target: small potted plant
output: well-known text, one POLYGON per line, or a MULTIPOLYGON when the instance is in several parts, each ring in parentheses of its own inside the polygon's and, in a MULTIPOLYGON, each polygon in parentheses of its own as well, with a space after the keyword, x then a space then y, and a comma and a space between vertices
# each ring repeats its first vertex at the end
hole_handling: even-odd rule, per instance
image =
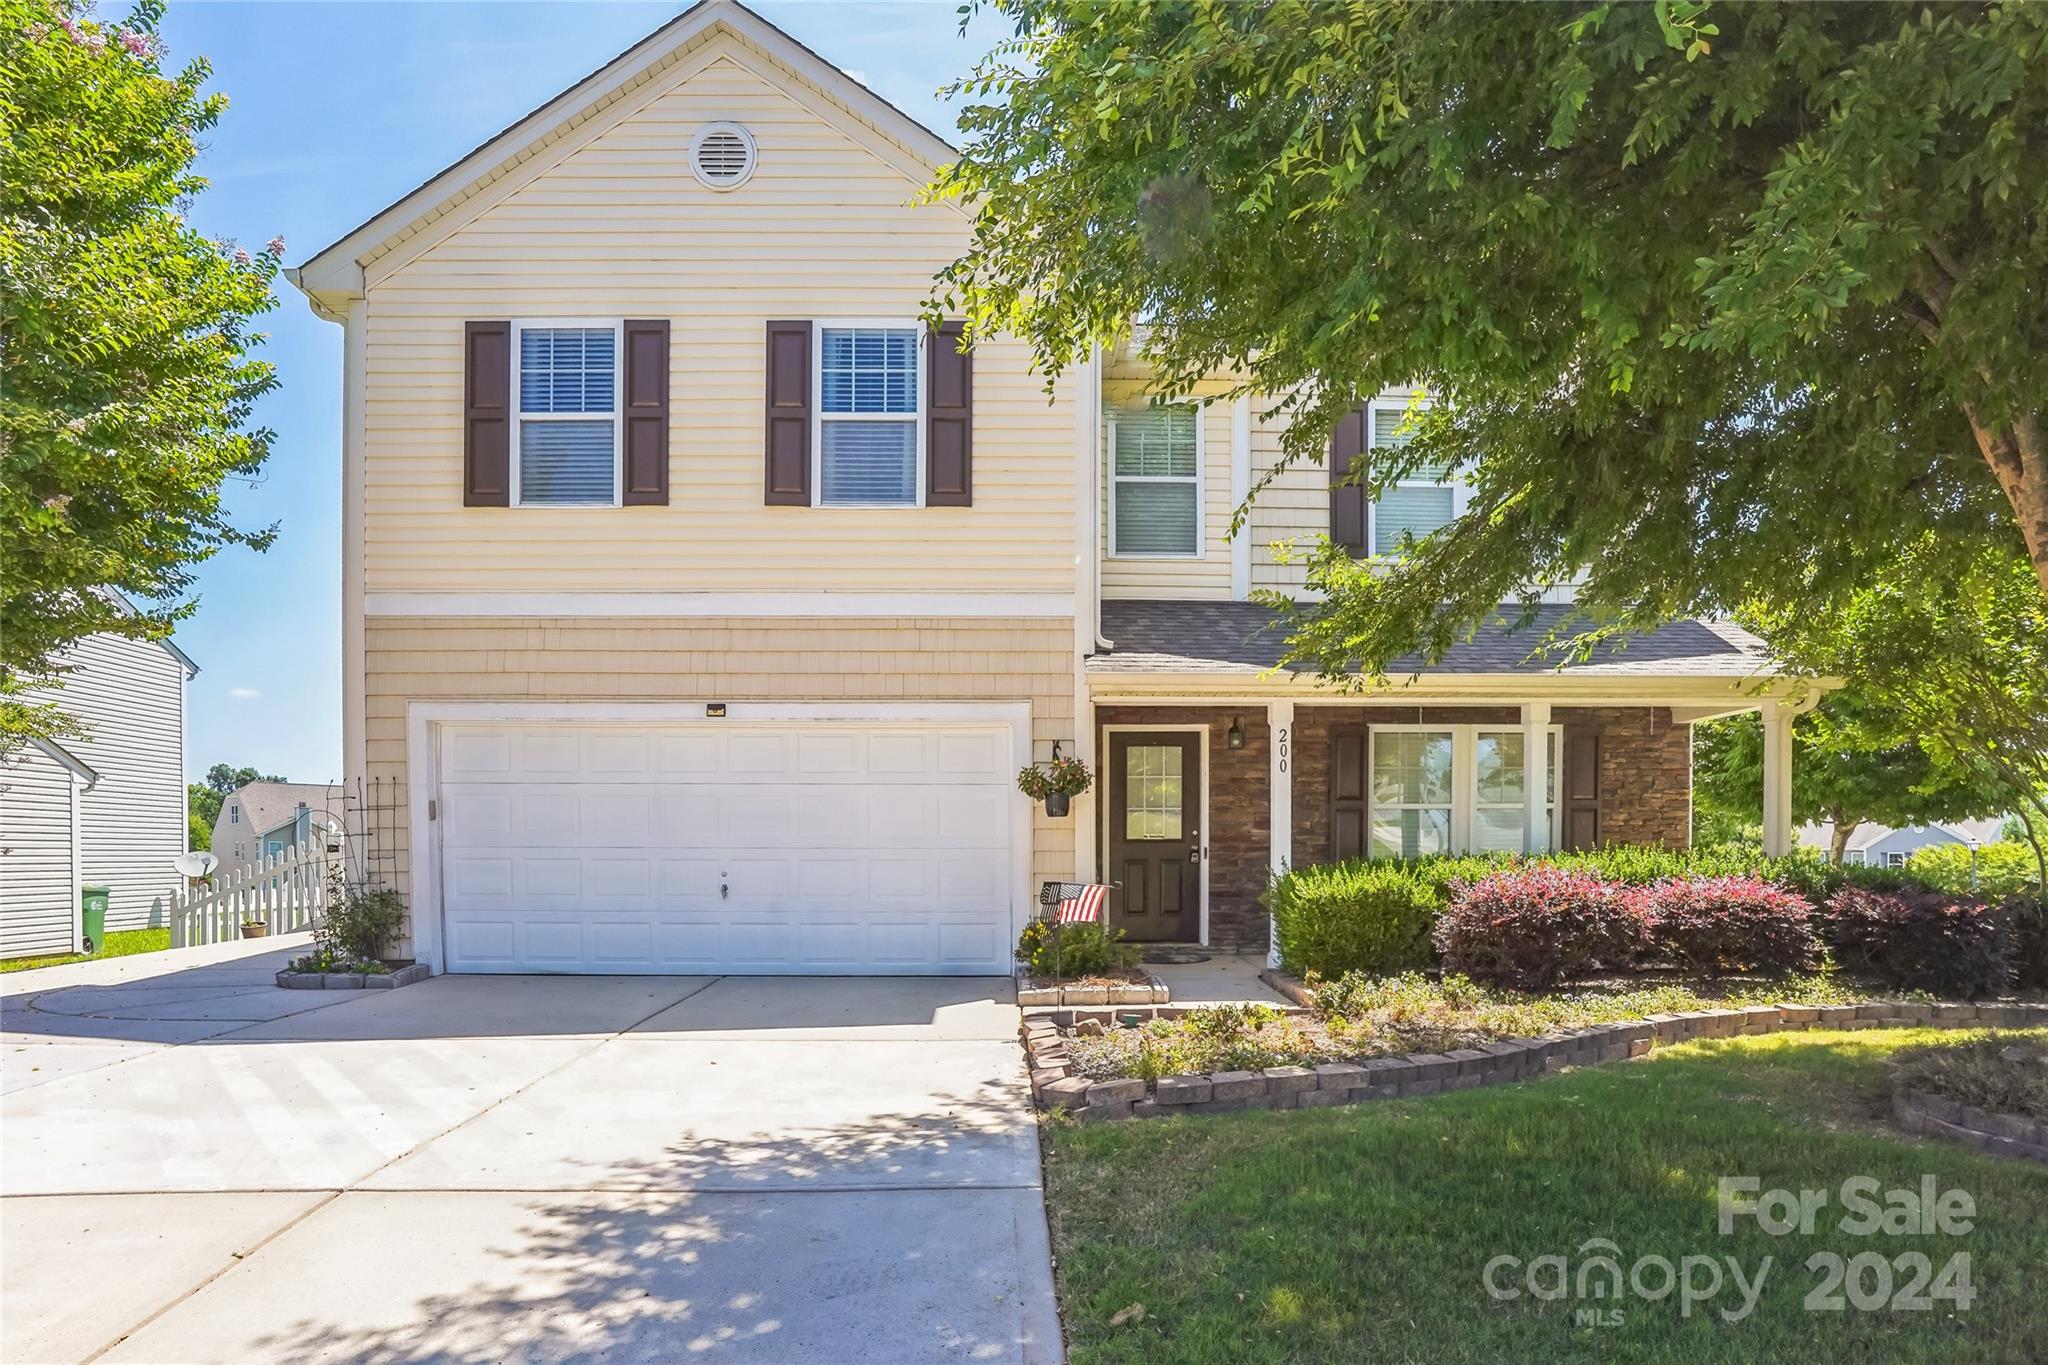
POLYGON ((242 939, 252 939, 266 937, 268 933, 267 921, 260 919, 251 919, 243 922, 240 930, 242 939))
POLYGON ((1018 788, 1030 799, 1043 801, 1047 815, 1058 819, 1069 814, 1071 797, 1087 792, 1093 779, 1087 765, 1080 760, 1061 756, 1056 746, 1049 764, 1027 766, 1018 774, 1018 788))

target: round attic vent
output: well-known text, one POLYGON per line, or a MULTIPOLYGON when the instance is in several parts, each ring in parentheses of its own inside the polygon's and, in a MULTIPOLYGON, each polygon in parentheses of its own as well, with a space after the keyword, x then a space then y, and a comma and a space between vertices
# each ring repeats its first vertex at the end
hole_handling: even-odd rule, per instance
POLYGON ((691 147, 691 167, 698 181, 715 190, 732 190, 745 183, 754 171, 757 147, 748 129, 735 123, 717 122, 706 126, 695 135, 691 147))

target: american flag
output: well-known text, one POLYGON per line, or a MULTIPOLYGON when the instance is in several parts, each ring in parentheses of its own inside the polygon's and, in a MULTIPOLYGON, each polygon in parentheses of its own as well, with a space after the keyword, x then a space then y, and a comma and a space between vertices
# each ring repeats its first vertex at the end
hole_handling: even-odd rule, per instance
POLYGON ((1054 921, 1063 924, 1101 921, 1108 887, 1101 884, 1091 884, 1080 887, 1078 896, 1061 900, 1054 921))

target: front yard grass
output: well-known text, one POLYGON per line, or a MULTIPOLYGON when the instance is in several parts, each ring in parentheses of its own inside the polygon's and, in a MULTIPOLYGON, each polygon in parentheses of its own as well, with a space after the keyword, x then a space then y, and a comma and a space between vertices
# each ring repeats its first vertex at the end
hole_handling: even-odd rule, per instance
MULTIPOLYGON (((1640 1061, 1444 1096, 1320 1110, 1185 1117, 1079 1127, 1056 1121, 1046 1129, 1046 1181, 1062 1309, 1074 1362, 1702 1361, 2004 1361, 2048 1359, 2048 1170, 1901 1135, 1888 1126, 1887 1058, 1900 1047, 1941 1039, 1941 1029, 1787 1033, 1671 1047, 1640 1061), (1625 1297, 1619 1326, 1574 1325, 1574 1309, 1611 1308, 1617 1300, 1495 1301, 1481 1279, 1493 1257, 1565 1256, 1574 1276, 1593 1238, 1613 1242, 1624 1270, 1648 1255, 1736 1260, 1750 1277, 1771 1257, 1755 1311, 1739 1322, 1720 1318, 1742 1301, 1732 1284, 1684 1317, 1677 1294, 1655 1302, 1625 1297), (1822 1277, 1805 1263, 1815 1252, 1900 1254, 1921 1251, 1937 1270, 1956 1252, 1968 1252, 1975 1303, 1967 1309, 1808 1311, 1803 1302, 1822 1277), (1925 1174, 1974 1198, 1975 1227, 1964 1235, 1857 1236, 1842 1230, 1841 1182, 1858 1175, 1917 1191, 1925 1174), (1813 1233, 1771 1237, 1746 1217, 1729 1236, 1718 1232, 1717 1179, 1755 1176, 1763 1189, 1826 1190, 1813 1233)), ((1519 1273, 1501 1272, 1497 1283, 1523 1286, 1519 1273)))
MULTIPOLYGON (((170 930, 166 927, 114 932, 106 934, 99 957, 113 957, 167 950, 170 946, 170 930)), ((12 972, 89 960, 89 956, 82 954, 57 955, 0 960, 0 973, 12 972)))

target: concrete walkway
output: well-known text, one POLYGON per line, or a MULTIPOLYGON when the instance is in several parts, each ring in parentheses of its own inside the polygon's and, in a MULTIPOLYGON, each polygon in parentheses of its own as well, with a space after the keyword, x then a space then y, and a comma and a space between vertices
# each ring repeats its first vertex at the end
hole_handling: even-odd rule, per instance
POLYGON ((1007 982, 979 979, 445 977, 391 992, 285 992, 268 983, 288 944, 231 945, 19 973, 0 983, 0 1360, 26 1362, 599 1361, 1058 1361, 1061 1357, 1033 1120, 1007 982))

